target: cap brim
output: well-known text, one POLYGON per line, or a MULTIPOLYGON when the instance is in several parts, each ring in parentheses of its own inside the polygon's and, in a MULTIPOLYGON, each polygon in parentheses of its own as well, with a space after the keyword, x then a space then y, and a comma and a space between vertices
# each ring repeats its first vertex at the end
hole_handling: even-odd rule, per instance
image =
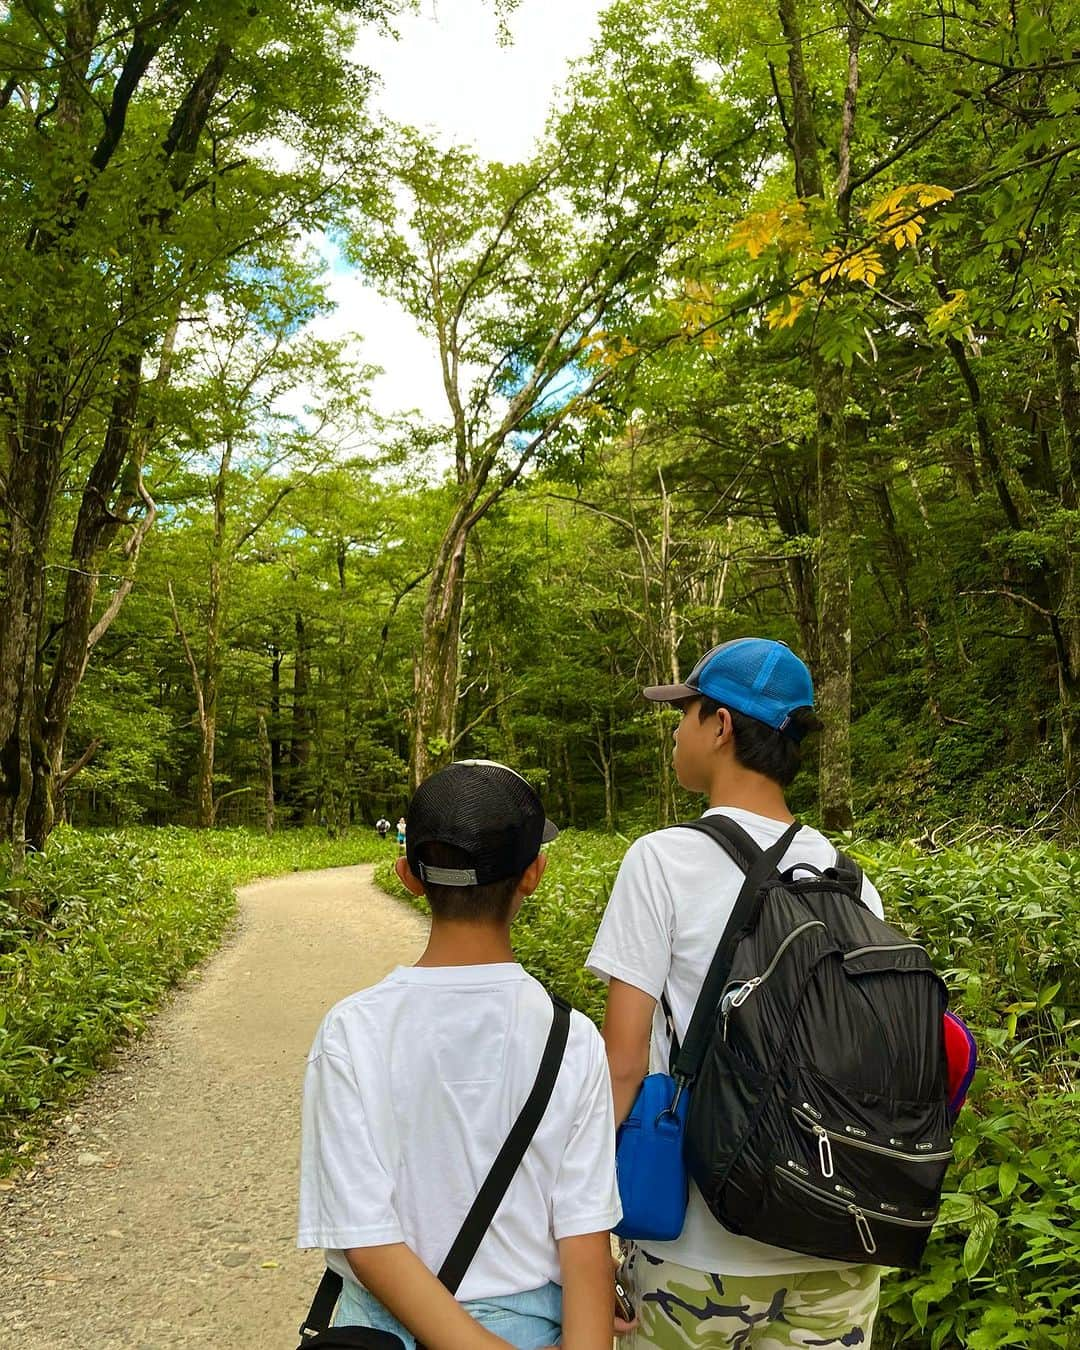
POLYGON ((646 687, 642 692, 645 698, 653 701, 671 703, 680 702, 693 698, 700 697, 700 692, 685 684, 675 684, 646 687))
POLYGON ((541 843, 549 843, 558 835, 559 831, 558 827, 551 821, 545 818, 544 828, 541 843))

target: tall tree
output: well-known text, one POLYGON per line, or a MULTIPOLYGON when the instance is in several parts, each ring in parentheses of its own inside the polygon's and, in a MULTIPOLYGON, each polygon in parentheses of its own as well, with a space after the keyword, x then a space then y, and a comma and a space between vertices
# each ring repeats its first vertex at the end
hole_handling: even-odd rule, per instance
MULTIPOLYGON (((191 358, 198 406, 190 428, 193 468, 205 467, 211 511, 205 603, 201 608, 202 653, 197 659, 170 585, 169 595, 176 628, 191 675, 196 704, 200 743, 196 788, 196 824, 205 829, 215 824, 214 774, 222 664, 222 645, 234 572, 301 477, 333 457, 335 428, 354 412, 363 386, 347 379, 337 346, 305 336, 301 327, 320 311, 320 296, 301 264, 284 260, 278 267, 250 277, 240 277, 224 298, 222 307, 201 330, 200 345, 191 358), (290 414, 282 408, 299 385, 321 404, 318 413, 290 414), (328 391, 353 384, 347 401, 331 397, 328 391), (239 485, 246 496, 240 511, 234 498, 239 485)), ((296 670, 303 669, 298 649, 296 670)))
POLYGON ((0 217, 4 222, 5 282, 0 301, 0 416, 4 423, 0 564, 0 832, 20 854, 27 840, 40 848, 49 832, 67 722, 87 657, 125 598, 123 586, 95 613, 99 579, 108 550, 118 543, 130 568, 154 511, 141 471, 155 420, 156 395, 168 380, 173 329, 186 305, 199 306, 244 250, 321 218, 328 206, 327 152, 347 119, 356 120, 365 86, 348 57, 355 19, 380 18, 391 7, 377 0, 296 10, 280 4, 258 7, 226 0, 208 16, 187 0, 131 7, 98 0, 73 0, 46 13, 29 2, 9 5, 0 19, 0 217), (62 616, 55 634, 46 633, 47 560, 61 483, 78 483, 82 504, 73 525, 62 616), (270 164, 267 148, 275 139, 289 146, 295 167, 285 171, 270 164))
POLYGON ((670 212, 693 169, 690 143, 699 125, 683 104, 694 77, 681 65, 666 70, 653 59, 654 102, 642 109, 626 84, 588 68, 569 92, 568 109, 551 124, 548 148, 523 166, 485 165, 465 150, 439 151, 409 131, 401 132, 393 148, 392 167, 408 204, 404 223, 392 217, 381 230, 358 229, 355 252, 358 263, 404 306, 434 341, 450 418, 443 434, 452 487, 426 593, 422 639, 416 656, 411 774, 415 783, 448 757, 456 741, 460 629, 470 537, 492 508, 531 468, 585 440, 584 418, 603 413, 628 347, 618 336, 636 296, 653 287, 671 241, 670 212))

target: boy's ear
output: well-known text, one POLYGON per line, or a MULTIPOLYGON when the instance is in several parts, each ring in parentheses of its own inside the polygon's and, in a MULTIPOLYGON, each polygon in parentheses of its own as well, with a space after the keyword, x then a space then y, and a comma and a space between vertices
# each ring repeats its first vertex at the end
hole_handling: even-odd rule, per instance
POLYGON ((548 859, 546 854, 540 853, 525 870, 518 884, 517 893, 522 896, 531 895, 537 887, 546 869, 548 859))
POLYGON ((424 887, 422 882, 413 874, 406 857, 402 856, 395 860, 395 871, 399 879, 409 892, 416 896, 424 895, 424 887))

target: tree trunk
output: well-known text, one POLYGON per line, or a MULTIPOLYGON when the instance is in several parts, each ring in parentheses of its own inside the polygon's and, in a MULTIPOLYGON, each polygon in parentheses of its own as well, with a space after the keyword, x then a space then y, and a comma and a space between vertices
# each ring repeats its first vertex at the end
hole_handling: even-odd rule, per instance
POLYGON ((607 733, 605 728, 598 725, 595 729, 594 743, 596 747, 604 785, 604 810, 605 830, 611 832, 615 829, 614 782, 612 758, 606 737, 607 733))
MULTIPOLYGON (((786 560, 787 575, 804 659, 816 676, 818 667, 818 621, 813 560, 801 553, 793 553, 786 560)), ((811 534, 811 523, 807 515, 807 508, 800 495, 799 484, 781 463, 770 471, 772 492, 773 516, 785 538, 805 540, 811 534)))
POLYGON ((273 836, 275 826, 275 794, 271 746, 264 714, 260 711, 257 724, 260 767, 264 785, 264 826, 267 836, 273 836))
MULTIPOLYGON (((34 779, 26 833, 37 849, 43 848, 54 823, 56 785, 62 770, 65 742, 71 711, 94 647, 114 621, 133 585, 134 571, 144 539, 156 519, 156 506, 142 482, 142 472, 154 418, 136 429, 142 383, 143 344, 122 359, 103 445, 84 485, 71 546, 71 565, 66 574, 63 620, 46 696, 38 707, 34 779), (122 550, 127 570, 100 619, 93 621, 93 610, 107 550, 126 523, 132 531, 122 550), (130 514, 141 507, 142 517, 130 514)), ((174 320, 166 333, 154 385, 160 393, 169 382, 177 325, 174 320)))
POLYGON ((271 650, 272 661, 271 674, 270 720, 272 728, 272 734, 269 741, 271 758, 272 788, 275 800, 282 800, 282 744, 280 732, 281 702, 281 680, 282 652, 274 646, 271 650))
POLYGON ((818 647, 818 698, 824 728, 821 738, 819 768, 819 796, 823 823, 829 830, 849 830, 853 823, 850 750, 851 686, 851 641, 850 508, 846 476, 846 437, 845 420, 846 380, 841 366, 815 360, 815 391, 818 408, 818 500, 819 504, 818 589, 819 636, 818 647))
MULTIPOLYGON (((812 354, 812 371, 817 411, 818 561, 818 700, 824 728, 820 744, 819 791, 823 823, 830 829, 849 829, 852 823, 850 747, 851 645, 850 512, 847 489, 845 405, 847 380, 842 364, 826 361, 816 352, 812 354)), ((788 51, 788 68, 791 97, 790 142, 794 161, 796 190, 800 198, 825 197, 811 90, 805 67, 797 0, 779 0, 778 12, 788 51)), ((857 86, 857 32, 849 33, 849 73, 850 109, 846 103, 840 161, 848 166, 854 115, 854 91, 857 86)), ((850 204, 845 200, 839 203, 843 215, 850 204)))
POLYGON ((1075 515, 1080 509, 1080 330, 1079 326, 1069 333, 1057 332, 1053 340, 1057 399, 1063 427, 1066 453, 1065 468, 1062 478, 1061 499, 1067 511, 1064 533, 1065 546, 1058 591, 1058 610, 1063 658, 1058 661, 1058 678, 1065 785, 1068 793, 1065 805, 1066 815, 1074 831, 1080 830, 1080 543, 1075 515))
POLYGON ((312 796, 309 774, 312 751, 312 726, 310 705, 310 660, 303 614, 297 612, 295 618, 296 649, 294 660, 292 731, 290 758, 290 803, 292 820, 299 825, 305 823, 312 796))
POLYGON ((410 784, 413 791, 425 778, 449 761, 454 737, 459 669, 459 643, 464 590, 467 537, 459 514, 439 544, 425 600, 422 641, 414 667, 413 731, 410 762, 410 784))
POLYGON ((28 401, 23 438, 9 432, 9 466, 3 496, 8 525, 0 604, 0 835, 12 841, 16 866, 20 863, 27 842, 27 817, 32 793, 36 696, 39 683, 39 657, 44 609, 46 559, 58 481, 62 440, 58 425, 59 407, 52 397, 39 400, 35 393, 28 401))

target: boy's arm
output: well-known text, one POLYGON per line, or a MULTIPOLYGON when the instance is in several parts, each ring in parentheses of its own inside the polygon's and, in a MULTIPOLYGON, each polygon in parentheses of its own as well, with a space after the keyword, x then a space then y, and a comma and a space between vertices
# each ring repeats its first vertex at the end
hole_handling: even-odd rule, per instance
POLYGON ((413 1334, 420 1343, 434 1350, 507 1350, 508 1343, 476 1322, 447 1289, 405 1243, 347 1249, 345 1254, 352 1269, 365 1288, 413 1334))
POLYGON ((563 1238, 558 1241, 558 1245, 563 1294, 562 1333, 561 1350, 611 1350, 614 1325, 614 1303, 613 1270, 609 1233, 605 1231, 563 1238))
POLYGON ((604 1039, 611 1079, 616 1127, 620 1125, 629 1114, 649 1066, 649 1051, 652 1021, 657 1000, 640 989, 613 977, 609 985, 602 1035, 604 1039))

